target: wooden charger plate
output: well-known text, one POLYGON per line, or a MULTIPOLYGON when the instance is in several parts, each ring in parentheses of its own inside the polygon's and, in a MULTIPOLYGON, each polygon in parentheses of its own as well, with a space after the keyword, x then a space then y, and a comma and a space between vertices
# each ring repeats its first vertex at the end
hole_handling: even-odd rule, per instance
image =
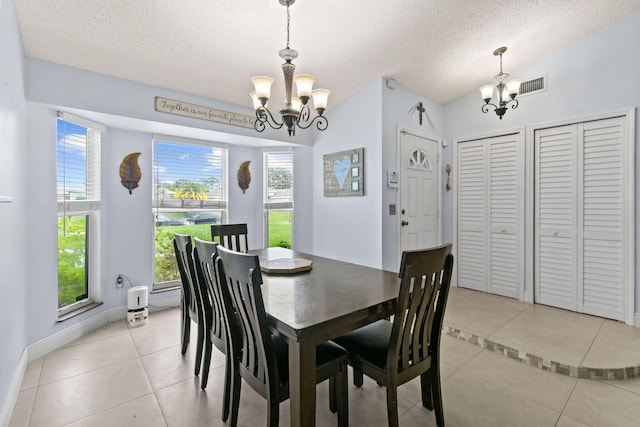
POLYGON ((312 261, 301 258, 281 258, 277 259, 271 259, 261 262, 261 269, 263 273, 278 274, 289 274, 307 271, 311 270, 312 266, 312 261))

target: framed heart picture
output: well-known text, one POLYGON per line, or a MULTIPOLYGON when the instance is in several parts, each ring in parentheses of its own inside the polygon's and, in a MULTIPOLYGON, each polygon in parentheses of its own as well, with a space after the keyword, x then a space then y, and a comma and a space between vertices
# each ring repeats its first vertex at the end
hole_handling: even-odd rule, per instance
POLYGON ((330 197, 339 196, 364 196, 364 147, 350 150, 326 154, 323 157, 323 170, 324 196, 330 197))

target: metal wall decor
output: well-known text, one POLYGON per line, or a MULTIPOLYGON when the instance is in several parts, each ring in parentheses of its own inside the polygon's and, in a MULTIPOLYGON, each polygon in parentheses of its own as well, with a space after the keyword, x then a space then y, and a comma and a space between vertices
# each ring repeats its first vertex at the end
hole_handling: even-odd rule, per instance
POLYGON ((129 194, 132 194, 132 190, 138 187, 138 184, 141 178, 141 172, 140 168, 138 164, 138 159, 141 153, 137 152, 138 153, 131 153, 124 157, 119 169, 120 176, 122 185, 129 190, 129 194))
POLYGON ((249 187, 251 180, 251 174, 249 169, 249 165, 252 161, 244 161, 240 166, 237 173, 238 183, 239 187, 243 190, 243 195, 249 187))

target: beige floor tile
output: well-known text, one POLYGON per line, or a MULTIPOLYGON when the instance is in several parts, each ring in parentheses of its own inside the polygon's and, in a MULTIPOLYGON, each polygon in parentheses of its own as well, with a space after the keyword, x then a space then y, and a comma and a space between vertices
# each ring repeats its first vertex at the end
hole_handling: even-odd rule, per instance
POLYGON ((581 365, 582 366, 594 368, 622 368, 640 365, 640 350, 631 349, 629 346, 624 347, 616 344, 598 342, 594 342, 588 351, 581 365))
POLYGON ((32 412, 37 392, 37 388, 29 388, 19 392, 18 398, 14 407, 10 422, 9 427, 28 427, 29 425, 32 412))
POLYGON ((45 356, 40 379, 40 384, 46 384, 61 379, 88 372, 95 369, 139 357, 130 334, 120 334, 115 336, 68 347, 51 352, 45 356))
POLYGON ((459 368, 463 366, 483 351, 482 347, 478 346, 450 336, 442 335, 441 340, 441 352, 440 356, 443 363, 459 368))
POLYGON ((603 381, 612 386, 620 388, 640 395, 640 377, 636 377, 629 379, 623 380, 619 380, 603 381))
POLYGON ((180 306, 175 308, 170 308, 158 310, 151 311, 149 314, 148 323, 150 325, 158 325, 170 323, 177 325, 180 325, 181 311, 180 306))
POLYGON ((481 332, 485 334, 492 334, 529 306, 528 304, 520 302, 514 299, 481 293, 476 293, 466 298, 448 303, 445 315, 445 320, 450 323, 465 326, 481 332))
MULTIPOLYGON (((131 334, 140 355, 144 355, 169 348, 180 344, 180 326, 179 322, 162 323, 160 324, 151 322, 147 325, 142 326, 130 329, 131 334)), ((197 332, 197 323, 191 322, 190 346, 195 347, 197 332)))
MULTIPOLYGON (((423 427, 436 427, 435 412, 429 410, 425 408, 420 404, 411 408, 408 412, 402 415, 399 419, 399 423, 400 427, 414 427, 418 426, 423 427)), ((449 427, 453 427, 448 421, 445 416, 445 424, 449 427)), ((385 426, 386 424, 380 422, 379 426, 385 426)))
POLYGON ((588 425, 572 419, 562 414, 556 425, 556 427, 591 427, 588 425))
POLYGON ((497 426, 506 427, 539 427, 554 426, 559 417, 560 413, 530 400, 518 394, 483 379, 473 374, 460 370, 443 384, 443 400, 446 424, 457 427, 493 427, 497 426))
POLYGON ((69 343, 62 348, 72 347, 76 345, 83 344, 123 334, 129 334, 129 329, 126 320, 120 320, 118 321, 111 322, 104 326, 96 329, 85 335, 69 343))
POLYGON ((624 324, 623 323, 611 320, 605 320, 596 337, 595 342, 600 343, 614 344, 618 346, 627 348, 631 350, 635 350, 639 356, 636 364, 640 364, 640 328, 624 324))
POLYGON ((139 359, 134 359, 50 383, 39 387, 34 405, 30 427, 52 427, 62 425, 88 417, 97 413, 133 400, 152 392, 149 382, 139 359))
MULTIPOLYGON (((179 345, 142 356, 141 358, 150 381, 153 388, 156 391, 194 377, 195 357, 195 345, 189 346, 185 355, 181 355, 181 348, 179 345)), ((215 346, 212 351, 212 358, 210 367, 210 371, 222 368, 224 373, 224 365, 225 361, 224 356, 215 346)))
POLYGON ((520 395, 524 398, 541 404, 558 412, 562 411, 575 386, 577 379, 542 370, 536 367, 530 366, 496 353, 485 350, 468 363, 462 369, 483 379, 520 395))
POLYGON ((150 394, 137 399, 115 407, 79 421, 68 424, 66 427, 112 427, 116 426, 121 427, 158 427, 167 426, 164 417, 154 394, 150 394))
MULTIPOLYGON (((360 389, 352 385, 349 389, 349 400, 350 426, 387 426, 387 421, 386 388, 377 385, 374 381, 365 376, 363 385, 360 389)), ((398 399, 398 412, 400 418, 411 409, 414 405, 399 394, 398 399)))
POLYGON ((568 402, 563 414, 570 418, 588 425, 595 426, 638 427, 640 418, 640 395, 626 391, 600 381, 588 380, 579 380, 573 393, 568 402))
POLYGON ((520 313, 515 319, 517 322, 528 322, 536 325, 539 329, 547 331, 561 331, 568 338, 576 338, 581 339, 594 340, 604 323, 604 318, 581 314, 562 309, 537 304, 535 305, 528 305, 527 309, 520 313))
POLYGON ((565 334, 560 325, 554 328, 540 327, 534 322, 515 319, 490 336, 489 339, 504 345, 553 361, 574 366, 580 366, 594 339, 581 338, 565 334))
POLYGON ((477 292, 472 290, 458 287, 451 286, 449 292, 447 304, 452 303, 463 299, 475 294, 477 292))
POLYGON ((221 387, 216 387, 215 377, 210 379, 210 384, 206 391, 201 391, 199 378, 195 377, 194 378, 175 384, 156 392, 156 395, 168 426, 171 427, 179 427, 224 426, 221 420, 222 398, 222 394, 221 387))
POLYGON ((21 390, 29 389, 38 386, 43 365, 44 357, 42 357, 28 363, 26 368, 21 387, 21 390))
MULTIPOLYGON (((398 388, 398 395, 413 404, 421 406, 421 394, 420 377, 417 377, 412 380, 404 384, 398 388)), ((442 362, 440 371, 441 383, 445 381, 460 369, 442 362)))

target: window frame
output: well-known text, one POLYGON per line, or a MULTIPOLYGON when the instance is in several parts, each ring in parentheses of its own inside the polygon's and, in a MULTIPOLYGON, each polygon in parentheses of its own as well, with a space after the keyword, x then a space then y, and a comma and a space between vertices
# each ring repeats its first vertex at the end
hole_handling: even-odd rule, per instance
MULTIPOLYGON (((173 135, 153 134, 152 139, 153 184, 151 210, 152 216, 153 238, 151 243, 153 256, 151 261, 153 281, 152 292, 159 292, 173 290, 181 286, 179 278, 172 280, 157 282, 156 273, 156 233, 158 228, 156 224, 156 216, 165 212, 191 212, 195 213, 200 212, 221 211, 220 223, 225 223, 228 216, 228 184, 229 180, 228 169, 229 148, 228 144, 207 140, 196 139, 181 137, 173 135), (158 187, 156 145, 157 142, 168 144, 205 147, 205 148, 221 150, 223 153, 221 161, 221 200, 213 200, 188 203, 186 207, 183 202, 181 207, 169 206, 165 207, 158 203, 156 197, 158 187), (199 209, 198 204, 202 205, 199 209)), ((175 199, 178 200, 190 200, 188 199, 175 199)))
MULTIPOLYGON (((102 139, 106 129, 104 125, 65 112, 59 111, 56 120, 56 171, 60 161, 65 162, 58 154, 58 130, 59 120, 83 127, 86 131, 84 143, 85 154, 87 161, 84 179, 86 188, 86 200, 66 200, 65 196, 59 201, 59 188, 61 184, 56 176, 57 189, 56 193, 57 203, 57 218, 86 216, 85 231, 86 235, 85 244, 85 298, 57 309, 58 321, 64 320, 74 313, 98 302, 101 296, 100 277, 100 254, 101 240, 100 233, 101 181, 102 168, 101 161, 102 139)), ((66 194, 67 184, 66 179, 62 184, 63 194, 66 194)), ((59 282, 57 295, 59 296, 59 282)), ((59 266, 59 259, 56 265, 59 266)))
POLYGON ((289 147, 284 147, 280 148, 263 148, 263 152, 263 230, 264 246, 269 247, 269 211, 285 210, 291 211, 291 245, 293 248, 294 233, 295 177, 295 158, 293 148, 289 147), (290 201, 282 202, 269 202, 269 155, 273 153, 290 153, 291 157, 291 192, 290 201))

